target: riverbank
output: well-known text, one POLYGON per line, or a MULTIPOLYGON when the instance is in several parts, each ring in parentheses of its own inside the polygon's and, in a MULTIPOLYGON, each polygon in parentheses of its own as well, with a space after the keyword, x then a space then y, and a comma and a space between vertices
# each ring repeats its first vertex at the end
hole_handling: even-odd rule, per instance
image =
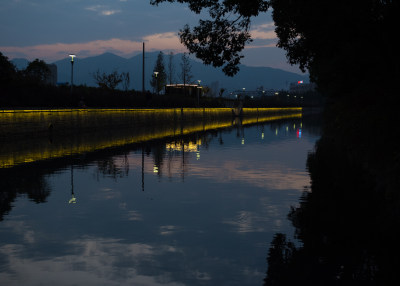
MULTIPOLYGON (((124 127, 132 127, 142 125, 153 125, 157 126, 170 125, 175 126, 176 122, 184 120, 186 122, 203 120, 208 121, 218 119, 227 119, 232 120, 232 108, 170 108, 168 109, 35 109, 13 110, 0 110, 0 141, 5 141, 14 138, 23 138, 27 136, 39 137, 57 134, 68 135, 72 133, 79 132, 91 133, 100 130, 124 127)), ((302 108, 243 108, 243 117, 253 117, 301 113, 302 108)))
POLYGON ((245 125, 256 124, 262 124, 268 122, 281 122, 287 119, 299 119, 299 125, 302 117, 301 108, 279 109, 244 109, 242 118, 233 117, 231 109, 227 108, 223 109, 191 108, 185 109, 100 109, 93 110, 89 109, 53 110, 24 110, 0 112, 0 119, 2 135, 0 142, 0 155, 1 161, 0 168, 8 168, 27 163, 50 159, 60 158, 73 155, 84 154, 104 149, 145 142, 170 137, 181 136, 211 130, 218 130, 222 128, 240 128, 245 125))

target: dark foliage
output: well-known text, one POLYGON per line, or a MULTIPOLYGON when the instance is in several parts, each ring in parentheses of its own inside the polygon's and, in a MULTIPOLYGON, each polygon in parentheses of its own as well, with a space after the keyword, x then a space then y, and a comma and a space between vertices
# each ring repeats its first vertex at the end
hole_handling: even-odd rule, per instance
POLYGON ((330 106, 326 113, 326 122, 322 137, 317 144, 315 152, 309 155, 307 166, 312 180, 311 190, 305 191, 301 199, 300 206, 292 208, 289 217, 296 229, 297 238, 302 242, 302 246, 296 248, 283 234, 277 234, 271 246, 268 257, 269 266, 264 285, 397 285, 400 281, 400 275, 398 275, 400 246, 398 242, 400 238, 400 195, 399 191, 400 181, 398 174, 400 170, 400 148, 392 137, 399 129, 394 122, 396 112, 388 108, 383 104, 367 109, 363 107, 356 109, 347 107, 347 102, 330 106))
POLYGON ((22 74, 24 78, 21 80, 32 85, 41 85, 45 84, 46 80, 50 74, 50 70, 46 63, 42 60, 36 59, 34 61, 29 63, 26 69, 22 71, 22 74))
POLYGON ((5 85, 15 80, 17 76, 17 73, 16 68, 9 60, 9 59, 0 52, 0 85, 5 85))
POLYGON ((308 70, 313 81, 317 83, 323 92, 335 97, 356 93, 365 96, 388 96, 394 92, 396 80, 399 76, 399 65, 398 42, 395 38, 396 30, 400 23, 398 15, 400 6, 399 1, 382 1, 378 0, 358 1, 316 1, 270 0, 273 11, 273 18, 277 27, 276 32, 279 39, 278 46, 286 51, 289 62, 293 64, 299 64, 303 70, 308 70))
POLYGON ((251 43, 251 36, 249 32, 252 17, 256 16, 260 13, 267 11, 268 7, 268 1, 254 0, 250 1, 238 0, 214 1, 171 0, 150 0, 151 4, 157 5, 163 2, 171 2, 188 3, 189 9, 198 14, 205 10, 207 10, 211 20, 200 20, 199 25, 192 29, 186 25, 180 32, 181 42, 185 44, 187 48, 206 64, 210 64, 216 67, 223 67, 223 71, 228 75, 232 76, 238 72, 240 61, 243 56, 241 53, 246 44, 251 43))
POLYGON ((153 69, 153 76, 150 82, 150 84, 154 89, 156 93, 158 93, 163 90, 164 85, 165 86, 167 79, 167 75, 165 69, 164 60, 164 56, 163 52, 160 52, 157 57, 157 60, 153 69))
MULTIPOLYGON (((46 84, 46 80, 49 70, 43 61, 36 60, 29 64, 28 68, 19 73, 6 57, 1 55, 1 63, 0 108, 65 108, 84 107, 105 108, 109 107, 116 108, 129 108, 152 107, 156 108, 193 107, 230 107, 235 103, 228 99, 203 96, 199 98, 193 95, 171 94, 165 95, 155 94, 148 92, 144 93, 126 89, 129 82, 129 74, 114 72, 110 74, 96 72, 94 76, 100 87, 74 86, 72 90, 69 85, 57 86, 46 84), (122 82, 125 90, 119 90, 115 87, 122 82)), ((256 98, 245 97, 241 99, 243 107, 271 107, 294 106, 310 106, 321 105, 321 97, 315 93, 306 94, 296 97, 286 97, 286 93, 282 92, 278 97, 267 96, 256 98)), ((184 83, 190 83, 192 77, 190 64, 187 60, 187 55, 182 55, 182 75, 184 83)), ((162 54, 160 54, 160 65, 156 65, 155 69, 160 70, 158 77, 159 89, 166 80, 166 74, 163 66, 161 66, 162 54)))
POLYGON ((251 41, 250 26, 252 18, 272 7, 278 42, 278 46, 286 50, 288 61, 292 64, 299 64, 302 69, 309 72, 312 81, 316 82, 322 92, 334 98, 356 93, 364 97, 393 97, 397 87, 397 79, 400 75, 400 60, 398 51, 397 28, 400 24, 400 1, 369 0, 365 1, 321 1, 317 0, 305 1, 290 0, 250 1, 239 0, 211 1, 173 0, 151 0, 152 4, 157 5, 163 2, 171 2, 186 3, 194 13, 207 11, 210 19, 200 20, 199 25, 193 28, 186 26, 180 32, 181 41, 187 48, 205 63, 218 67, 222 66, 225 73, 232 76, 237 73, 242 56, 241 52, 251 41))

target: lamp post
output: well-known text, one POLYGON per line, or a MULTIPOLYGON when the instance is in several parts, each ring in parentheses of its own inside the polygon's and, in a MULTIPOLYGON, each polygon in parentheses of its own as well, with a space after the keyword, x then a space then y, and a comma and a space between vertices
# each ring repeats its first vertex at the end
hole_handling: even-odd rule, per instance
POLYGON ((73 72, 74 58, 77 56, 74 54, 70 54, 69 57, 71 57, 71 93, 72 95, 73 85, 73 72))
POLYGON ((156 85, 157 95, 159 95, 158 81, 158 77, 157 76, 159 72, 155 71, 154 73, 156 80, 156 85))
POLYGON ((200 94, 200 90, 201 80, 196 80, 198 81, 198 85, 199 87, 197 91, 198 106, 199 107, 200 107, 199 100, 200 94))

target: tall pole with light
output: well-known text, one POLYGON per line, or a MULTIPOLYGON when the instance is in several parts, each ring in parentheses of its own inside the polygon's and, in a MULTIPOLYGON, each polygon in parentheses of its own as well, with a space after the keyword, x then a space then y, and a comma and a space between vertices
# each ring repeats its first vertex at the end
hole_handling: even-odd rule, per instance
POLYGON ((72 95, 73 85, 73 72, 74 58, 77 56, 74 54, 70 54, 69 57, 71 57, 71 93, 72 95))
POLYGON ((201 80, 197 80, 198 82, 199 89, 198 87, 197 91, 197 95, 198 103, 198 107, 200 107, 199 102, 200 92, 201 80))

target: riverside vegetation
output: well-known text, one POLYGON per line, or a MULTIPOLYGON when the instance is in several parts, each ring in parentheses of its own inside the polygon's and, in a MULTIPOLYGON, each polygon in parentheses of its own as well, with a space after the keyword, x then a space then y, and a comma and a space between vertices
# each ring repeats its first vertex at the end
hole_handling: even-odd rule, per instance
MULTIPOLYGON (((30 63, 25 70, 18 71, 8 58, 0 53, 0 108, 4 109, 11 108, 71 108, 84 107, 97 108, 101 107, 106 108, 140 108, 144 107, 161 108, 202 107, 230 107, 235 104, 235 100, 223 98, 222 91, 218 97, 202 95, 198 99, 196 95, 189 96, 185 96, 181 94, 159 94, 160 92, 153 93, 149 91, 144 92, 135 90, 125 90, 116 89, 115 85, 99 84, 99 87, 91 87, 83 85, 75 86, 66 85, 56 86, 47 84, 46 81, 49 71, 45 62, 40 60, 36 60, 30 63)), ((273 107, 312 106, 319 105, 324 101, 318 93, 314 92, 303 94, 303 98, 299 97, 287 97, 287 91, 281 91, 278 96, 265 96, 257 98, 252 98, 245 96, 240 98, 244 107, 273 107)), ((108 75, 102 74, 98 71, 94 74, 98 78, 108 76, 113 76, 113 74, 108 75)))

